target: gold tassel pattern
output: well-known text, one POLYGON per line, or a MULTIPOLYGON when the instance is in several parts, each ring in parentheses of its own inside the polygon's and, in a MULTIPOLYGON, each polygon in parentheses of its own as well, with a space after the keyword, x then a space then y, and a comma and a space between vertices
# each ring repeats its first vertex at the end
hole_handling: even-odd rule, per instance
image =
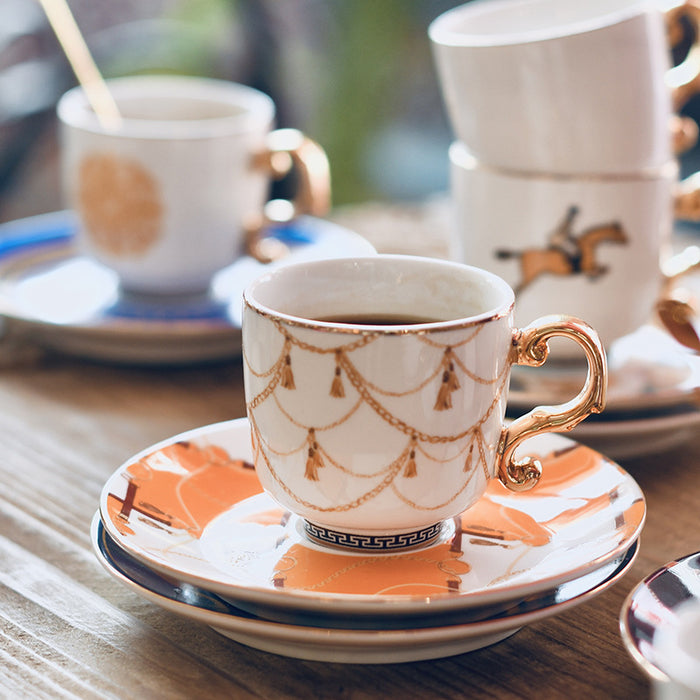
POLYGON ((345 397, 345 393, 341 375, 341 367, 339 362, 340 358, 340 351, 336 351, 336 363, 334 379, 333 380, 330 391, 330 396, 338 398, 342 398, 345 397))
POLYGON ((325 467, 318 450, 318 444, 316 441, 314 428, 309 428, 307 439, 308 445, 308 455, 306 463, 305 478, 311 481, 319 481, 318 469, 325 467))
POLYGON ((284 364, 282 368, 280 381, 280 385, 284 388, 292 390, 296 389, 291 364, 291 357, 288 351, 284 359, 284 364))
POLYGON ((455 366, 452 348, 446 347, 442 362, 443 369, 441 385, 439 389, 434 408, 434 410, 447 410, 453 408, 452 399, 452 392, 460 388, 460 383, 455 371, 455 366))
POLYGON ((403 474, 404 478, 412 478, 416 477, 417 473, 416 462, 415 460, 416 452, 415 446, 417 439, 414 434, 411 439, 411 447, 408 460, 405 467, 403 474))
MULTIPOLYGON (((252 418, 252 410, 273 395, 278 387, 292 390, 297 389, 292 364, 291 352, 293 345, 296 352, 313 352, 321 354, 335 354, 334 373, 329 391, 331 397, 346 398, 345 384, 349 382, 350 386, 358 395, 358 402, 343 415, 318 429, 324 433, 342 424, 364 403, 389 425, 411 438, 387 468, 376 475, 387 473, 383 481, 358 500, 362 502, 384 488, 400 475, 408 479, 417 478, 417 449, 429 463, 454 463, 458 470, 461 459, 463 472, 471 477, 471 472, 480 465, 488 476, 488 470, 481 426, 502 396, 508 381, 507 365, 492 379, 482 379, 466 369, 451 346, 427 343, 437 350, 433 356, 433 372, 418 385, 406 391, 389 391, 373 384, 358 372, 349 357, 353 350, 367 345, 368 340, 356 341, 340 348, 317 348, 280 330, 284 338, 284 343, 273 364, 266 370, 258 372, 251 370, 256 377, 272 377, 267 386, 246 405, 252 418), (411 426, 396 416, 374 396, 374 392, 392 397, 402 397, 417 393, 436 385, 436 376, 440 378, 434 410, 445 410, 453 408, 453 393, 461 388, 459 372, 478 384, 497 384, 495 394, 481 419, 474 424, 474 435, 464 455, 464 447, 455 455, 442 460, 425 452, 418 442, 461 442, 468 431, 452 436, 434 436, 416 432, 417 426, 411 426)), ((307 430, 306 439, 289 453, 276 453, 282 455, 298 454, 297 459, 303 460, 306 451, 304 478, 310 481, 320 481, 319 470, 329 466, 353 473, 350 469, 334 462, 332 454, 324 453, 320 447, 315 430, 295 421, 286 411, 283 403, 278 402, 279 409, 298 427, 307 430)), ((266 460, 265 447, 272 449, 258 433, 252 431, 252 446, 254 454, 261 454, 266 460)), ((276 576, 274 585, 281 588, 285 585, 284 576, 276 576)), ((421 457, 421 476, 427 465, 421 457)), ((468 340, 476 336, 475 332, 468 340)))
POLYGON ((467 457, 464 466, 463 471, 466 473, 470 472, 472 466, 473 454, 474 445, 473 441, 470 445, 467 457))

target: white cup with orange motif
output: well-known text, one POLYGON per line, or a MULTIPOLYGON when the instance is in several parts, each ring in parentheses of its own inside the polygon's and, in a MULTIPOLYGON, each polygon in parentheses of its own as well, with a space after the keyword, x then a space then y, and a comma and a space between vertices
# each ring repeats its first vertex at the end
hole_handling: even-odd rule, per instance
POLYGON ((274 130, 275 106, 268 96, 247 86, 220 80, 175 76, 140 76, 110 80, 107 84, 121 118, 116 125, 104 125, 91 108, 82 87, 72 89, 60 99, 57 110, 61 127, 63 181, 67 204, 76 211, 79 220, 78 243, 82 250, 116 272, 123 287, 131 291, 169 293, 205 291, 213 275, 255 246, 254 238, 261 228, 272 179, 296 166, 299 181, 297 198, 285 208, 285 216, 292 217, 302 213, 323 214, 328 209, 330 193, 328 164, 322 148, 295 130, 274 130))
POLYGON ((245 290, 242 332, 246 405, 251 427, 255 465, 262 485, 282 506, 302 517, 306 531, 314 540, 329 544, 381 551, 428 543, 440 534, 443 522, 465 510, 482 496, 490 479, 497 477, 508 487, 520 491, 535 485, 541 472, 537 461, 513 457, 515 449, 524 439, 540 432, 568 430, 592 412, 602 411, 606 384, 605 356, 595 330, 569 316, 544 317, 521 329, 512 326, 513 291, 502 279, 484 270, 448 261, 410 256, 379 255, 374 257, 318 261, 285 266, 263 275, 245 290), (503 419, 512 364, 540 365, 547 359, 547 340, 557 335, 575 340, 588 362, 588 374, 580 394, 565 405, 537 408, 506 426, 503 419))

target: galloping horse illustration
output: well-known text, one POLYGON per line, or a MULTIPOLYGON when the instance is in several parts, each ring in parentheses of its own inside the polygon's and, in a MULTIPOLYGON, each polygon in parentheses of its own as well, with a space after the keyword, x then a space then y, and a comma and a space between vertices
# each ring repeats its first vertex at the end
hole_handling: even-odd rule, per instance
POLYGON ((628 237, 620 224, 616 222, 589 227, 577 235, 573 235, 572 228, 573 221, 579 212, 578 207, 570 206, 563 220, 549 237, 547 247, 542 249, 531 248, 520 251, 500 249, 494 252, 499 259, 519 258, 522 278, 515 288, 516 295, 533 282, 539 276, 547 273, 564 276, 582 274, 593 280, 607 273, 608 267, 599 263, 596 258, 596 252, 598 245, 605 242, 623 244, 627 243, 628 237))

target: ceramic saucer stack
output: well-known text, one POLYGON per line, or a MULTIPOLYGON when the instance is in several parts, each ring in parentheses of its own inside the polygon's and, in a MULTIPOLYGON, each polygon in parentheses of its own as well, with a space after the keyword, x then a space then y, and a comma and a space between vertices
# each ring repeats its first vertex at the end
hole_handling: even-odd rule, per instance
POLYGON ((527 624, 578 605, 605 591, 627 571, 634 560, 646 512, 643 494, 631 476, 614 463, 589 448, 557 435, 544 435, 527 442, 528 452, 541 457, 545 475, 535 491, 517 494, 506 490, 495 480, 478 504, 443 526, 442 536, 430 546, 385 554, 353 551, 316 544, 306 538, 297 517, 282 510, 261 488, 252 464, 249 425, 245 418, 189 431, 145 450, 120 467, 105 484, 92 530, 94 549, 105 570, 136 593, 170 611, 209 626, 238 642, 274 653, 306 659, 352 663, 404 662, 459 654, 500 641, 527 624))
POLYGON ((43 346, 87 358, 129 364, 179 365, 234 358, 241 352, 240 312, 243 289, 265 270, 277 265, 314 259, 370 255, 376 252, 366 240, 357 234, 333 223, 313 217, 301 217, 288 224, 271 227, 266 234, 287 246, 290 254, 278 262, 266 266, 245 255, 214 276, 209 290, 200 294, 165 295, 128 293, 120 289, 115 273, 79 253, 75 246, 76 218, 71 211, 59 211, 7 223, 0 226, 0 320, 43 346))
MULTIPOLYGON (((688 350, 659 328, 648 325, 616 341, 608 352, 609 383, 606 409, 601 415, 589 417, 570 433, 575 439, 615 459, 624 459, 660 452, 677 446, 696 434, 700 423, 700 356, 688 350)), ((575 367, 550 363, 538 368, 515 366, 512 373, 507 414, 515 417, 537 405, 563 402, 574 396, 582 386, 585 370, 575 367)))

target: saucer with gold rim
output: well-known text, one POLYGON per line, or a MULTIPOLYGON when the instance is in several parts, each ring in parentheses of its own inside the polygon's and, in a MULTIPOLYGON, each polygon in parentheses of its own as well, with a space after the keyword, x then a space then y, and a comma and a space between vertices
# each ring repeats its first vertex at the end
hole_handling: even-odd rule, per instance
POLYGON ((122 465, 107 481, 101 495, 100 514, 108 534, 128 554, 165 576, 212 591, 259 615, 274 618, 289 611, 338 615, 402 615, 407 617, 459 610, 520 598, 578 578, 618 557, 638 538, 647 512, 643 495, 633 478, 617 465, 589 448, 557 435, 541 435, 525 443, 529 452, 542 458, 545 473, 537 489, 524 493, 509 492, 494 479, 482 500, 445 526, 440 538, 430 546, 387 554, 341 550, 314 543, 305 535, 297 517, 284 511, 261 488, 251 461, 250 426, 245 418, 188 431, 144 450, 122 465))
POLYGON ((210 627, 228 638, 260 650, 301 659, 341 663, 400 663, 444 657, 472 651, 503 640, 516 632, 523 626, 562 612, 588 601, 613 585, 628 571, 635 559, 638 547, 636 541, 617 558, 579 578, 506 604, 497 612, 476 609, 467 621, 459 615, 441 619, 433 616, 407 621, 397 618, 403 626, 386 627, 386 617, 365 628, 336 628, 326 626, 323 618, 311 621, 311 625, 305 626, 306 620, 292 620, 287 623, 263 619, 238 608, 210 591, 165 578, 122 550, 106 532, 98 513, 94 518, 91 530, 92 544, 98 560, 111 576, 140 596, 168 611, 210 627), (421 626, 411 626, 410 622, 418 622, 421 626))

